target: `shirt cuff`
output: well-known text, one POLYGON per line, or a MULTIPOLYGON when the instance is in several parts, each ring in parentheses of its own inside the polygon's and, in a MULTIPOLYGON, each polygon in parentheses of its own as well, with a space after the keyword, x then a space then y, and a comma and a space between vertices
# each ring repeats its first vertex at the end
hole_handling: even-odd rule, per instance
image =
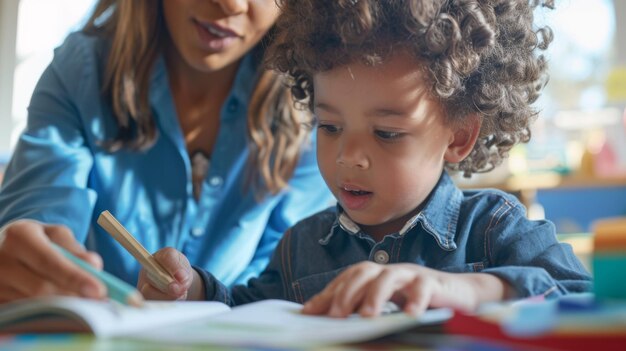
POLYGON ((543 296, 547 298, 551 298, 563 295, 563 293, 556 282, 543 268, 537 267, 526 267, 504 266, 502 267, 489 268, 481 271, 481 273, 485 273, 492 274, 506 281, 514 290, 516 294, 516 298, 523 298, 535 296, 543 296))
POLYGON ((196 266, 191 266, 199 275, 202 280, 205 290, 205 294, 204 298, 208 301, 218 301, 226 304, 231 307, 233 306, 233 302, 227 287, 218 280, 212 274, 201 268, 196 266))

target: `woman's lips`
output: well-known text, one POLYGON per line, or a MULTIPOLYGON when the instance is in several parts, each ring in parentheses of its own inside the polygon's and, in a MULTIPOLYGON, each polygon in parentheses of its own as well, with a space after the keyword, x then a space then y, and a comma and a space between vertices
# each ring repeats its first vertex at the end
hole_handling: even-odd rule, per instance
POLYGON ((201 42, 205 48, 215 52, 226 50, 231 45, 235 42, 235 40, 241 37, 235 32, 227 28, 213 24, 194 20, 194 24, 198 33, 201 42))

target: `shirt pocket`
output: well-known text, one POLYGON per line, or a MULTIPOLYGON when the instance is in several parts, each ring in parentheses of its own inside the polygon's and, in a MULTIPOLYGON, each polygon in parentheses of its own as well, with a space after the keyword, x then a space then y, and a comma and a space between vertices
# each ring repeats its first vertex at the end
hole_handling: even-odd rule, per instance
POLYGON ((300 303, 304 303, 312 297, 323 290, 327 285, 343 271, 345 267, 336 270, 310 275, 296 280, 290 284, 296 301, 300 303))

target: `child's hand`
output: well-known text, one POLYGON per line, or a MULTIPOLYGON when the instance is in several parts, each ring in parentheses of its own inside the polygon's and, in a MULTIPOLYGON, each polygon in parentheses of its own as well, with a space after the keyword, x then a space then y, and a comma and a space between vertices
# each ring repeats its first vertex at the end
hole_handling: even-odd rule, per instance
POLYGON ((336 278, 321 292, 308 301, 304 306, 303 313, 319 315, 323 314, 335 317, 345 317, 353 313, 358 313, 363 316, 376 316, 380 314, 385 302, 391 301, 402 307, 405 312, 414 315, 419 315, 429 307, 449 307, 465 310, 473 310, 481 301, 503 299, 506 286, 500 279, 488 274, 453 274, 435 270, 415 264, 396 264, 382 265, 371 262, 362 262, 347 269, 336 278))
POLYGON ((187 258, 180 252, 172 248, 167 247, 157 251, 153 256, 176 281, 168 285, 165 290, 159 289, 159 285, 153 280, 144 268, 141 269, 137 286, 139 290, 146 299, 157 300, 199 300, 203 299, 204 291, 199 275, 191 266, 187 258))

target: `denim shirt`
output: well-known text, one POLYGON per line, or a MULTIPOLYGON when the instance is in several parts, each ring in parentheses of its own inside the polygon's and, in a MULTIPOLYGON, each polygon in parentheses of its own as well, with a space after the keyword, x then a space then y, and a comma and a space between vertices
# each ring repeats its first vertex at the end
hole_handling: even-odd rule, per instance
POLYGON ((321 291, 329 282, 350 265, 366 260, 381 263, 412 263, 443 271, 456 273, 477 272, 493 274, 509 283, 519 297, 543 295, 549 298, 573 292, 591 291, 591 277, 573 253, 571 246, 557 241, 553 224, 547 220, 533 221, 526 218, 524 206, 513 196, 497 190, 463 191, 457 188, 449 176, 444 172, 422 211, 409 220, 399 232, 387 234, 381 242, 376 242, 345 215, 340 207, 328 209, 299 222, 282 238, 267 268, 258 278, 251 279, 246 286, 238 285, 229 290, 207 272, 200 271, 206 290, 206 298, 236 305, 263 299, 279 298, 302 303, 321 291))
POLYGON ((204 180, 199 202, 193 196, 190 161, 169 84, 166 66, 162 56, 155 63, 150 82, 149 101, 159 136, 151 148, 141 151, 124 150, 109 152, 102 147, 102 142, 114 138, 118 129, 108 101, 100 94, 109 44, 105 39, 79 32, 68 36, 63 45, 56 49, 53 60, 39 80, 29 105, 27 126, 20 137, 0 188, 0 227, 21 218, 67 226, 86 247, 102 254, 105 269, 132 284, 136 284, 140 264, 95 222, 101 211, 108 210, 151 252, 169 246, 183 252, 192 264, 211 271, 226 284, 245 283, 252 276, 257 276, 265 268, 276 245, 285 231, 299 220, 326 208, 331 204, 332 195, 325 187, 317 166, 313 136, 308 144, 303 147, 298 164, 286 190, 258 201, 250 188, 246 188, 248 155, 247 118, 249 100, 261 67, 259 47, 242 58, 232 88, 220 112, 220 126, 210 158, 210 167, 204 180))

